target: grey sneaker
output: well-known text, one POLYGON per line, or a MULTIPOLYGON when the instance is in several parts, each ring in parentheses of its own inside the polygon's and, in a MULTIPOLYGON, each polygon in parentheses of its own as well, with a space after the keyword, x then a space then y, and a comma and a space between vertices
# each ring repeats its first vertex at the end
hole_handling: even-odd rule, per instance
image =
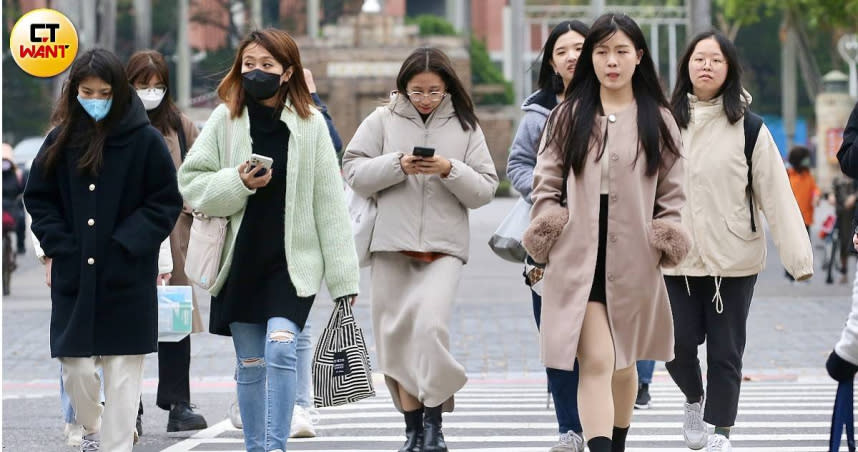
POLYGON ((559 442, 548 451, 550 452, 583 452, 585 449, 584 439, 577 433, 571 430, 566 433, 560 433, 559 442))
POLYGON ((714 434, 709 437, 706 446, 707 452, 731 452, 732 448, 729 439, 722 435, 718 434, 714 434))
POLYGON ((684 439, 688 448, 695 450, 702 449, 707 443, 707 439, 708 435, 707 428, 703 420, 703 401, 690 404, 685 402, 685 417, 682 429, 684 439))
POLYGON ((100 435, 97 433, 91 433, 83 436, 80 444, 80 452, 96 452, 100 450, 100 435))

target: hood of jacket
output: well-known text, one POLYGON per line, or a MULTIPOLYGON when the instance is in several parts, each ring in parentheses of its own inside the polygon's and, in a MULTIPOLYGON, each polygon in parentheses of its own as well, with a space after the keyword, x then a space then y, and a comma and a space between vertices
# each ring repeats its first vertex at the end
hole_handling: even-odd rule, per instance
POLYGON ((522 111, 526 112, 530 111, 538 113, 546 117, 550 114, 551 110, 558 105, 556 94, 543 90, 537 90, 525 99, 521 107, 522 111))
MULTIPOLYGON (((387 107, 396 115, 423 123, 421 115, 414 105, 405 95, 398 93, 390 102, 387 107)), ((439 105, 430 114, 425 123, 427 126, 434 121, 456 117, 456 112, 452 103, 451 94, 444 97, 439 105)))
POLYGON ((120 120, 107 135, 113 144, 123 143, 129 141, 133 136, 133 132, 140 128, 150 124, 148 116, 142 102, 136 94, 132 93, 130 97, 130 102, 120 120))

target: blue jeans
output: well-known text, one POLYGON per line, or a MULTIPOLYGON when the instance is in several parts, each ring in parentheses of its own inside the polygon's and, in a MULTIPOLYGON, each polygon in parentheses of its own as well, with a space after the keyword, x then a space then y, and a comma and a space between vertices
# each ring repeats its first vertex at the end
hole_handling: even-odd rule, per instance
MULTIPOLYGON (((60 379, 59 379, 62 410, 65 424, 76 424, 76 418, 74 409, 70 397, 65 390, 62 378, 62 364, 60 364, 60 379)), ((103 369, 99 367, 98 372, 101 380, 100 397, 103 404, 105 399, 104 394, 104 382, 103 369)))
POLYGON ((655 360, 642 360, 636 362, 636 365, 638 377, 638 384, 651 384, 654 371, 655 364, 655 360))
POLYGON ((295 402, 297 378, 296 371, 297 364, 296 339, 300 331, 296 324, 284 317, 273 317, 268 320, 267 325, 237 322, 230 324, 237 360, 236 377, 238 402, 243 425, 246 451, 251 452, 264 452, 280 449, 286 452, 286 444, 290 431, 291 419, 295 402))
MULTIPOLYGON (((560 433, 566 433, 570 430, 580 434, 583 430, 578 413, 578 405, 577 398, 579 375, 578 363, 576 358, 573 371, 569 371, 550 368, 546 368, 548 386, 553 398, 560 433)), ((534 316, 537 326, 540 327, 542 297, 531 291, 534 316)))
POLYGON ((302 331, 298 334, 296 347, 297 353, 297 361, 298 365, 297 374, 296 404, 304 408, 308 408, 313 407, 313 401, 311 396, 312 380, 312 365, 314 352, 313 348, 311 326, 309 319, 308 319, 302 331))

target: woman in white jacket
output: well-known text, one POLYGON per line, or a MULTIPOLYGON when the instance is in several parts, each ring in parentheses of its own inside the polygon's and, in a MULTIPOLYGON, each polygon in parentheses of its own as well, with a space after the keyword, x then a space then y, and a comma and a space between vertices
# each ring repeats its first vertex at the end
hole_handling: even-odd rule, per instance
POLYGON ((675 325, 675 359, 667 364, 668 371, 686 397, 683 432, 687 447, 712 451, 731 451, 729 435, 737 414, 748 313, 757 276, 765 264, 766 242, 759 210, 764 213, 784 266, 796 280, 809 279, 813 273, 812 250, 799 209, 793 196, 782 159, 768 129, 763 124, 753 148, 750 171, 746 160, 744 118, 752 98, 741 86, 741 70, 735 45, 718 32, 706 32, 695 37, 689 45, 678 68, 677 84, 670 102, 682 134, 685 153, 685 190, 687 201, 682 211, 682 222, 692 234, 693 247, 680 266, 664 271, 675 325), (704 391, 696 349, 705 341, 707 345, 707 383, 704 414, 704 391), (714 434, 709 437, 704 421, 715 426, 714 434))

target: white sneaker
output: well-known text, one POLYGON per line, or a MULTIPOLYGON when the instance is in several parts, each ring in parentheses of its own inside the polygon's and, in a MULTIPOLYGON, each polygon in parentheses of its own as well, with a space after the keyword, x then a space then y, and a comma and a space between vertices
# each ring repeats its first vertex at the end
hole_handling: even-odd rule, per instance
POLYGON ((234 428, 238 429, 242 429, 243 425, 241 417, 237 399, 235 399, 231 404, 228 410, 228 416, 234 428))
POLYGON ((586 449, 582 436, 571 430, 566 433, 560 433, 559 442, 548 451, 550 452, 582 452, 586 449))
POLYGON ((315 423, 311 411, 313 409, 306 409, 296 404, 294 407, 291 423, 290 438, 311 438, 316 437, 316 432, 314 428, 315 423))
POLYGON ((731 452, 732 450, 731 444, 728 438, 720 434, 714 434, 709 437, 706 446, 707 452, 731 452))
POLYGON ((100 450, 100 436, 97 432, 92 434, 84 435, 81 442, 80 447, 80 452, 96 452, 100 450))
POLYGON ((684 403, 685 411, 685 417, 682 429, 684 439, 688 448, 695 450, 701 449, 707 445, 707 439, 708 435, 707 428, 703 420, 703 401, 690 404, 684 403))
POLYGON ((83 428, 81 425, 69 423, 66 423, 64 429, 64 435, 67 445, 73 447, 77 447, 81 445, 83 434, 83 428))

